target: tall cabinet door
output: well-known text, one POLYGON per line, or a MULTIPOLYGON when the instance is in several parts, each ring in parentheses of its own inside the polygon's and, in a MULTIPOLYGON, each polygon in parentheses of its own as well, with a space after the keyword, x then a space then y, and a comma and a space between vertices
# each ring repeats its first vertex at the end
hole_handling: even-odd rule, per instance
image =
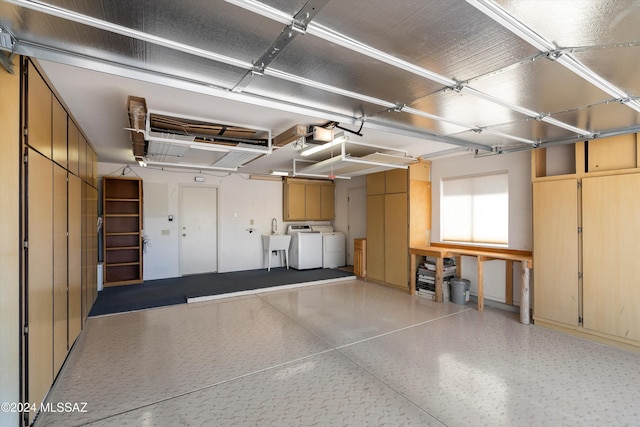
POLYGON ((367 276, 374 280, 385 281, 385 194, 380 195, 367 196, 367 210, 366 225, 367 245, 368 249, 366 262, 367 276))
POLYGON ((407 193, 385 194, 385 216, 384 221, 385 239, 384 243, 385 251, 384 263, 385 267, 385 282, 406 289, 408 281, 408 224, 407 193))
POLYGON ((69 174, 68 191, 68 216, 69 226, 68 247, 70 256, 68 260, 68 348, 72 348, 71 347, 80 333, 82 326, 82 261, 80 256, 82 249, 82 213, 81 182, 80 178, 72 174, 69 174))
POLYGON ((640 174, 630 174, 587 178, 583 179, 582 199, 583 211, 583 236, 584 276, 583 280, 584 308, 584 328, 634 340, 640 340, 640 289, 638 279, 640 275, 640 246, 638 242, 640 229, 640 174))
POLYGON ((53 175, 52 162, 30 149, 28 157, 27 172, 27 234, 28 241, 27 298, 28 336, 27 340, 28 368, 28 386, 27 401, 37 403, 42 402, 53 381, 53 190, 53 175))
POLYGON ((567 180, 539 182, 533 183, 533 205, 534 263, 535 267, 534 282, 534 318, 554 321, 576 326, 579 324, 579 286, 578 275, 579 271, 578 208, 578 191, 576 178, 567 180))
POLYGON ((68 343, 67 329, 68 325, 68 309, 67 286, 68 273, 67 234, 67 171, 54 163, 53 168, 53 250, 53 326, 54 376, 58 373, 67 355, 68 343))

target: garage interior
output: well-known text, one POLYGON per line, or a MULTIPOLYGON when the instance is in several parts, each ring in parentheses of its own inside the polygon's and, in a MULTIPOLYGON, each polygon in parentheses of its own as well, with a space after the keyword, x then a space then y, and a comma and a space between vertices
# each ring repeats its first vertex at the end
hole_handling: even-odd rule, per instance
POLYGON ((39 425, 310 424, 533 425, 636 424, 640 304, 637 238, 640 234, 640 80, 634 71, 640 64, 640 6, 634 1, 459 0, 455 1, 222 0, 154 1, 1 0, 0 5, 0 125, 3 130, 0 181, 2 251, 0 281, 1 402, 87 402, 87 412, 1 411, 0 425, 39 425), (355 267, 357 279, 104 317, 88 318, 101 286, 126 286, 195 274, 286 269, 285 259, 265 247, 261 236, 286 234, 288 225, 327 227, 345 236, 345 264, 355 267), (492 207, 504 234, 468 238, 452 230, 452 195, 463 183, 483 197, 504 183, 506 199, 492 207), (457 259, 456 274, 470 279, 472 300, 464 305, 448 302, 439 269, 431 298, 420 296, 417 270, 428 257, 457 259), (212 235, 186 253, 188 207, 209 211, 212 235), (186 197, 191 187, 213 195, 208 206, 195 205, 201 196, 186 197), (131 189, 111 194, 104 187, 108 181, 131 189), (186 263, 206 253, 205 267, 186 263), (478 184, 483 177, 496 177, 500 184, 478 184), (317 207, 305 194, 317 194, 317 207))

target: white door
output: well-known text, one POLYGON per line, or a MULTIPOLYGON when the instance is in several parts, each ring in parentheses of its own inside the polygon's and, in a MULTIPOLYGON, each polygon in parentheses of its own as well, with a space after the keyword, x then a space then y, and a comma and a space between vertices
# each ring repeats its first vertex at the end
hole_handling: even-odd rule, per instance
POLYGON ((180 186, 180 275, 187 275, 213 272, 217 271, 217 188, 201 186, 180 186))
POLYGON ((353 265, 354 239, 366 237, 366 187, 361 187, 359 188, 352 188, 348 190, 348 224, 347 247, 347 265, 353 265))

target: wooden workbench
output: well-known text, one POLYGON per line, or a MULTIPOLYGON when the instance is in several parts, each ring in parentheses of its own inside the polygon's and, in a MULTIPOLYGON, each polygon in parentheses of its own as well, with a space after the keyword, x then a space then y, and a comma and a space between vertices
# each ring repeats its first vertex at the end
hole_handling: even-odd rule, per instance
POLYGON ((415 294, 416 286, 417 257, 427 256, 436 258, 435 298, 437 302, 443 302, 443 295, 442 291, 443 281, 444 258, 455 257, 459 274, 460 256, 469 256, 477 258, 478 280, 478 311, 483 311, 484 305, 484 261, 503 260, 508 261, 510 266, 512 262, 520 262, 522 270, 522 281, 520 311, 520 321, 524 324, 530 324, 530 303, 529 286, 530 270, 533 266, 532 252, 503 249, 481 248, 458 246, 432 245, 434 246, 419 246, 410 248, 411 275, 410 288, 411 295, 415 294))

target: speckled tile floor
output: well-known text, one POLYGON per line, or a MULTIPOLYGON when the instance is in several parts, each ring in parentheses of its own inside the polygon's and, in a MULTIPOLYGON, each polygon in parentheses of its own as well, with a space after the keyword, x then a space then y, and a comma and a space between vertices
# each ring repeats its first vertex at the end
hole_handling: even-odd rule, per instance
POLYGON ((49 402, 87 402, 85 413, 46 412, 39 416, 35 426, 259 426, 352 425, 359 426, 398 425, 495 426, 585 426, 640 425, 640 355, 597 344, 532 325, 521 325, 516 314, 488 308, 481 314, 472 306, 440 304, 358 280, 354 280, 202 303, 175 306, 90 319, 48 397, 49 402))

